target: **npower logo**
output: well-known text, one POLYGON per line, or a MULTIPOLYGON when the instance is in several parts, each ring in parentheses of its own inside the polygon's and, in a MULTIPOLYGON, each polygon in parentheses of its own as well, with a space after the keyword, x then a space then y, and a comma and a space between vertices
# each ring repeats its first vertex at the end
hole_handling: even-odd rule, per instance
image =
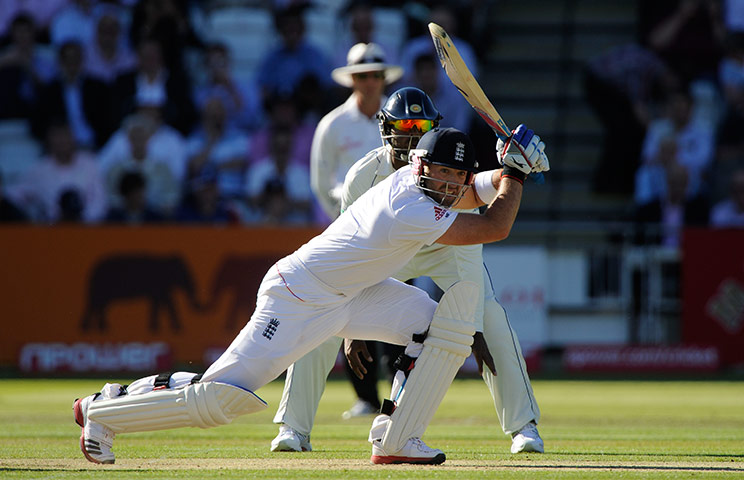
POLYGON ((20 353, 19 366, 23 373, 72 372, 142 371, 167 370, 171 364, 171 351, 169 346, 162 342, 142 343, 138 342, 93 344, 89 343, 79 342, 74 344, 56 343, 29 343, 23 346, 20 353))

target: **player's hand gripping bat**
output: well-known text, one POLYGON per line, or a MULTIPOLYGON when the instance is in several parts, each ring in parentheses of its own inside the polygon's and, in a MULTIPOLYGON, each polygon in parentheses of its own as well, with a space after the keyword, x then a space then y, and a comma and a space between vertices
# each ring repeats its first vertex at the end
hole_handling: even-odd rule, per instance
MULTIPOLYGON (((434 43, 436 51, 442 66, 449 78, 455 86, 479 115, 493 130, 498 138, 508 144, 512 133, 500 115, 489 100, 461 57, 450 37, 442 27, 434 23, 429 23, 428 27, 434 43)), ((537 173, 532 176, 536 183, 544 183, 543 173, 537 173)))

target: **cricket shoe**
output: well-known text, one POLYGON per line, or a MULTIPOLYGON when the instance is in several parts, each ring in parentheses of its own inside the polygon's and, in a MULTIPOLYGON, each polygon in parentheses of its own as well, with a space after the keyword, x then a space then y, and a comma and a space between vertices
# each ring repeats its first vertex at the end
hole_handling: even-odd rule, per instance
POLYGON ((514 434, 512 440, 511 453, 515 454, 518 453, 527 452, 544 453, 544 445, 534 422, 529 422, 524 427, 514 434))
POLYGON ((312 451, 312 446, 310 442, 310 436, 299 433, 291 427, 285 424, 282 424, 279 429, 279 433, 275 439, 271 443, 271 451, 292 451, 299 452, 312 451))
POLYGON ((86 459, 93 463, 102 464, 112 464, 116 461, 114 454, 111 450, 115 434, 110 428, 96 422, 87 420, 87 412, 90 404, 101 394, 97 393, 83 398, 76 399, 72 405, 75 421, 82 429, 80 440, 80 447, 82 452, 86 459))
POLYGON ((402 449, 392 454, 385 452, 382 447, 380 439, 373 442, 372 449, 371 463, 376 464, 400 464, 404 463, 413 464, 442 464, 446 459, 444 452, 438 449, 430 448, 419 437, 412 437, 406 443, 402 449))
POLYGON ((379 408, 375 408, 370 402, 363 400, 359 399, 352 406, 349 410, 343 412, 342 417, 345 420, 352 419, 350 418, 365 416, 379 413, 379 408))

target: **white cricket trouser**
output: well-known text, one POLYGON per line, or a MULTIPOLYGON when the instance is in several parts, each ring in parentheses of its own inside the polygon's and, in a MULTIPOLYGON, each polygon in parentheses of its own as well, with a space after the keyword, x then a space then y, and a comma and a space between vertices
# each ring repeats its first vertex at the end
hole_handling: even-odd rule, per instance
MULTIPOLYGON (((532 420, 540 421, 540 411, 535 399, 517 336, 511 327, 503 307, 496 300, 489 277, 482 260, 482 245, 460 246, 455 247, 435 244, 420 251, 395 277, 403 281, 421 276, 429 276, 444 291, 459 280, 474 281, 480 288, 479 304, 475 311, 476 330, 482 330, 497 371, 495 376, 484 366, 483 378, 491 393, 502 429, 507 435, 515 432, 532 420)), ((293 364, 287 372, 283 396, 273 422, 286 424, 303 434, 309 435, 312 429, 317 408, 324 389, 327 377, 335 362, 342 339, 331 338, 293 364)))
POLYGON ((351 298, 324 290, 315 277, 301 269, 292 269, 285 259, 272 266, 259 287, 256 310, 248 323, 228 348, 205 372, 201 382, 218 381, 242 387, 254 392, 280 375, 294 362, 333 336, 375 340, 401 345, 411 345, 413 335, 426 332, 437 304, 423 291, 390 278, 363 290, 351 298))

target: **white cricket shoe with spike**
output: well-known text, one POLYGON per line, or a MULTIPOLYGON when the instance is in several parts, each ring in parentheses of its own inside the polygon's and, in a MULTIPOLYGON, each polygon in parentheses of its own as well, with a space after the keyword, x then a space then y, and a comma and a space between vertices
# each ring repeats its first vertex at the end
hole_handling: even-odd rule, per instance
POLYGON ((385 452, 382 448, 380 440, 374 440, 372 447, 371 463, 375 464, 399 464, 403 463, 418 464, 441 464, 447 459, 443 451, 429 447, 419 437, 414 437, 409 439, 400 451, 392 453, 385 452))
POLYGON ((80 440, 80 447, 82 452, 86 459, 93 463, 104 464, 112 464, 116 461, 114 454, 111 450, 115 435, 113 431, 107 427, 96 422, 87 420, 87 412, 90 405, 100 394, 97 393, 83 398, 76 399, 72 405, 75 421, 82 429, 80 440))
POLYGON ((511 450, 512 454, 527 452, 544 453, 544 443, 540 436, 535 423, 533 422, 529 422, 517 432, 513 434, 511 450))
POLYGON ((271 443, 271 451, 292 451, 299 452, 312 451, 312 446, 310 442, 310 436, 299 433, 291 427, 285 424, 282 424, 279 429, 279 433, 275 439, 271 443))

